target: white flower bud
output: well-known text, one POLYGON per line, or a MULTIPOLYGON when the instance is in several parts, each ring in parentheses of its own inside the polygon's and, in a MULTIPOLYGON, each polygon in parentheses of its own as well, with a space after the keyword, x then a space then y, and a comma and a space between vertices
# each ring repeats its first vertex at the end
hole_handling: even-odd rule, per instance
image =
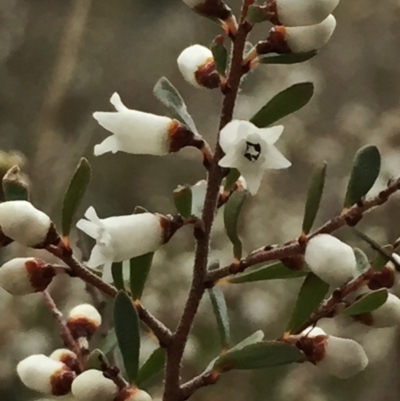
POLYGON ((113 401, 119 390, 116 384, 111 380, 105 377, 101 371, 92 369, 82 373, 73 381, 71 391, 77 401, 113 401))
POLYGON ((171 152, 175 152, 186 146, 193 145, 194 134, 176 120, 166 117, 129 109, 123 104, 118 94, 114 93, 110 100, 118 112, 97 112, 93 113, 93 117, 97 120, 100 125, 113 134, 105 139, 103 142, 95 146, 94 151, 95 157, 108 152, 115 153, 119 151, 134 154, 165 155, 171 152))
POLYGON ((198 88, 202 87, 213 88, 218 87, 220 79, 216 71, 213 56, 211 50, 206 47, 197 44, 189 47, 182 51, 177 60, 177 63, 180 71, 185 80, 192 85, 198 88))
POLYGON ((301 27, 301 26, 285 28, 284 38, 290 50, 294 53, 301 53, 319 49, 325 45, 328 42, 334 31, 336 26, 336 21, 333 15, 329 15, 328 17, 318 24, 314 25, 301 27))
POLYGON ((71 331, 72 335, 76 338, 85 337, 90 339, 99 327, 100 327, 102 320, 100 313, 98 312, 96 308, 89 304, 82 304, 75 307, 69 312, 69 316, 67 322, 68 327, 71 331))
POLYGON ((309 327, 301 332, 300 336, 313 337, 319 336, 322 335, 326 335, 325 331, 319 327, 315 326, 316 327, 309 327))
POLYGON ((77 355, 72 351, 68 349, 64 348, 60 349, 56 349, 49 357, 51 359, 62 362, 63 363, 69 368, 73 370, 79 369, 79 363, 77 355))
POLYGON ((91 207, 86 211, 85 216, 88 220, 82 219, 78 221, 77 227, 88 235, 96 240, 96 244, 92 251, 90 259, 86 264, 90 267, 97 267, 103 264, 109 264, 131 259, 131 258, 155 251, 164 243, 164 237, 163 218, 151 213, 145 213, 99 219, 93 207, 91 207))
POLYGON ((122 401, 152 401, 152 397, 146 392, 145 391, 140 389, 136 389, 136 391, 127 398, 122 401))
POLYGON ((399 326, 400 324, 400 299, 396 296, 390 293, 389 292, 387 300, 384 304, 377 309, 371 312, 372 319, 371 322, 373 327, 381 328, 399 326))
POLYGON ((305 253, 305 261, 311 271, 328 284, 335 286, 339 286, 353 278, 356 273, 356 259, 352 248, 348 245, 336 238, 328 234, 319 234, 308 241, 305 253))
POLYGON ((21 361, 17 366, 17 372, 21 380, 25 386, 31 389, 45 394, 62 395, 68 394, 71 388, 71 384, 76 375, 62 362, 51 359, 44 355, 33 355, 21 361))
POLYGON ((2 266, 0 268, 0 286, 12 295, 27 295, 37 292, 44 291, 51 282, 56 273, 55 269, 41 260, 36 258, 16 258, 7 262, 2 266))
POLYGON ((38 247, 45 243, 54 229, 50 218, 44 213, 35 208, 30 202, 19 200, 17 201, 9 201, 0 203, 0 230, 5 236, 23 245, 30 247, 38 247))
POLYGON ((277 17, 281 25, 289 26, 301 26, 318 24, 331 14, 338 4, 340 0, 304 0, 300 1, 296 0, 276 0, 276 5, 277 17))

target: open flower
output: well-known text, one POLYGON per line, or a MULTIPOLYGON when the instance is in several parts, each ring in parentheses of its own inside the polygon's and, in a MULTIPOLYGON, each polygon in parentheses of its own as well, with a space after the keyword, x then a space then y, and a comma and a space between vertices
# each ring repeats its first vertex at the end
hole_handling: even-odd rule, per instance
POLYGON ((97 267, 104 264, 109 265, 114 262, 119 262, 157 250, 164 242, 164 231, 163 222, 167 220, 162 216, 149 213, 145 213, 123 216, 111 217, 104 219, 100 219, 97 215, 94 207, 89 207, 85 214, 86 219, 79 220, 77 224, 77 228, 96 240, 96 244, 91 253, 90 260, 86 263, 90 267, 97 267))
POLYGON ((248 121, 237 120, 233 120, 222 129, 220 135, 220 145, 225 155, 219 162, 220 167, 237 168, 245 179, 250 193, 254 194, 258 191, 264 171, 267 169, 281 169, 289 167, 291 164, 278 150, 274 144, 279 138, 284 128, 282 126, 260 129, 248 121))
POLYGON ((118 94, 114 93, 110 100, 118 112, 97 112, 93 113, 93 117, 97 120, 100 125, 113 134, 105 139, 103 142, 95 146, 94 151, 95 157, 108 152, 115 153, 119 151, 134 154, 165 155, 171 152, 175 152, 186 146, 195 146, 195 135, 178 121, 167 117, 129 109, 123 104, 118 94))

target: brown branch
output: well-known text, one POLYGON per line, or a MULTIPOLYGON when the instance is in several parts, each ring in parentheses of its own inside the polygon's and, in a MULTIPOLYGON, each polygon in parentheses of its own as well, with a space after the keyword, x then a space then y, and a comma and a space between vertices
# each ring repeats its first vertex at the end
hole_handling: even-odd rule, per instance
POLYGON ((215 371, 209 371, 203 373, 196 377, 185 383, 180 387, 181 391, 182 399, 186 400, 197 390, 204 387, 215 384, 219 380, 220 374, 215 371))
MULTIPOLYGON (((304 252, 304 244, 295 239, 281 246, 270 249, 261 249, 240 260, 231 264, 208 273, 205 282, 206 287, 212 287, 217 281, 230 275, 240 273, 244 271, 248 268, 257 264, 275 260, 279 260, 304 252)), ((304 239, 307 240, 321 233, 331 233, 344 226, 354 226, 361 220, 364 214, 374 208, 387 202, 391 195, 400 190, 400 178, 389 182, 387 187, 375 196, 359 203, 344 211, 339 215, 330 220, 304 239)))

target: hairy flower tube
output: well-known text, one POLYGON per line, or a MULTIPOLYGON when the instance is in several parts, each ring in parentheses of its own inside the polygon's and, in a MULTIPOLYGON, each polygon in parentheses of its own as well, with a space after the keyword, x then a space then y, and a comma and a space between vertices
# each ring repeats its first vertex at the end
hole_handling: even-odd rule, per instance
POLYGON ((90 260, 86 263, 90 267, 97 267, 104 264, 109 264, 131 259, 131 258, 155 251, 164 243, 165 228, 163 223, 168 221, 164 217, 150 213, 146 213, 123 216, 111 217, 104 219, 100 219, 97 215, 93 207, 89 207, 85 214, 86 219, 78 220, 77 227, 88 235, 96 240, 96 244, 91 253, 90 260))
POLYGON ((33 390, 46 394, 50 394, 58 396, 68 394, 71 389, 71 384, 76 376, 64 363, 50 358, 44 355, 41 354, 37 355, 31 355, 20 362, 17 366, 17 371, 18 375, 25 386, 33 390))
POLYGON ((111 380, 105 377, 102 371, 91 369, 82 373, 73 381, 71 391, 76 400, 77 401, 113 401, 119 390, 116 384, 111 380))
POLYGON ((0 234, 10 239, 28 247, 41 248, 51 243, 58 241, 52 222, 48 216, 34 207, 29 201, 17 200, 15 201, 7 201, 0 204, 0 234))
POLYGON ((275 25, 283 25, 289 27, 312 25, 320 23, 322 21, 332 13, 339 3, 339 0, 305 0, 301 1, 295 0, 271 0, 267 3, 268 11, 272 15, 271 20, 275 25))
POLYGON ((220 82, 220 78, 215 68, 213 56, 211 50, 206 47, 197 44, 189 47, 182 51, 177 60, 177 63, 180 71, 185 80, 192 85, 198 88, 204 87, 210 89, 218 87, 220 82))
POLYGON ((305 253, 305 261, 312 272, 328 284, 335 286, 339 286, 353 278, 356 273, 356 259, 352 248, 348 245, 336 238, 328 234, 320 234, 308 240, 305 253))
POLYGON ((94 112, 93 116, 101 126, 113 134, 105 139, 103 142, 95 146, 94 151, 95 156, 99 156, 105 153, 110 152, 115 153, 119 151, 134 154, 165 155, 172 152, 176 152, 186 146, 198 146, 198 140, 192 132, 178 121, 167 117, 129 109, 123 104, 119 95, 115 92, 109 101, 114 105, 116 112, 94 112))
POLYGON ((29 257, 31 258, 16 258, 9 261, 0 267, 0 286, 12 295, 21 296, 43 291, 48 287, 56 273, 54 267, 37 258, 29 257))
POLYGON ((312 331, 305 336, 300 338, 297 342, 297 347, 303 351, 307 359, 325 373, 343 379, 348 378, 356 374, 365 369, 368 364, 368 358, 362 346, 353 340, 322 334, 322 330, 318 330, 313 337, 312 331))
POLYGON ((93 335, 101 325, 102 319, 100 314, 95 307, 89 304, 80 304, 72 309, 69 313, 67 324, 74 338, 78 339, 82 337, 87 338, 89 341, 93 335))
POLYGON ((283 126, 279 126, 260 129, 248 121, 238 120, 234 120, 229 123, 221 130, 219 142, 222 149, 226 155, 218 162, 221 167, 233 168, 237 168, 245 179, 250 193, 256 194, 260 186, 263 174, 266 169, 281 169, 289 167, 291 164, 278 150, 274 145, 279 138, 283 131, 283 126))

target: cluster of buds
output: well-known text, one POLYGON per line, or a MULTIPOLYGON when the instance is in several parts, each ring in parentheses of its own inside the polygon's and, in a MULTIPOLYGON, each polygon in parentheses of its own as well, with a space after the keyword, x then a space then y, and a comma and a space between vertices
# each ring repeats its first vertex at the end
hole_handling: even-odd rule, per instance
POLYGON ((340 0, 307 0, 299 2, 294 0, 268 0, 264 6, 260 6, 260 12, 275 25, 269 32, 267 39, 259 42, 246 57, 245 64, 249 65, 257 64, 257 56, 270 53, 286 54, 293 53, 305 53, 319 49, 327 43, 335 30, 336 25, 336 21, 333 15, 331 14, 338 4, 340 0))

